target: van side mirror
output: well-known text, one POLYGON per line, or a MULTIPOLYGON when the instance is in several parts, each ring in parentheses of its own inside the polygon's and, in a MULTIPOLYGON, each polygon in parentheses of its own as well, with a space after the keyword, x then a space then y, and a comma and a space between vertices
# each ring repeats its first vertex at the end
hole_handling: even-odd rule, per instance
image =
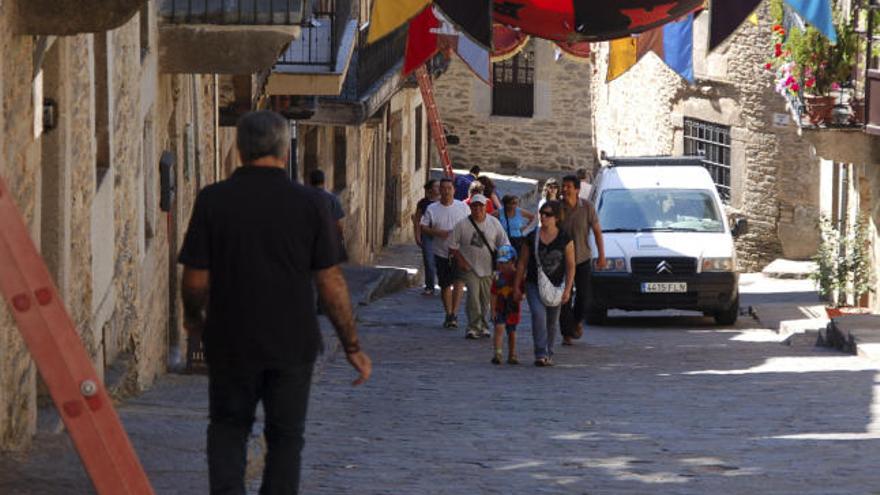
POLYGON ((748 220, 745 218, 739 218, 735 220, 734 225, 731 230, 732 236, 736 238, 747 233, 748 231, 748 220))

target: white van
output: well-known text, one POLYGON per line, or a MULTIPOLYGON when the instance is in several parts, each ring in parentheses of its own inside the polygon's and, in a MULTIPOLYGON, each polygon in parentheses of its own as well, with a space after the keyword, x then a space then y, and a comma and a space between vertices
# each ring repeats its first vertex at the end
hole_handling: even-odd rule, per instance
POLYGON ((603 233, 607 267, 600 271, 596 265, 596 251, 593 243, 593 270, 587 320, 598 324, 606 317, 608 309, 639 310, 676 309, 701 311, 721 325, 734 324, 739 313, 738 277, 733 237, 744 233, 747 226, 745 219, 738 220, 732 230, 728 224, 720 197, 712 178, 699 157, 645 157, 641 158, 609 158, 598 174, 590 198, 597 209, 603 233))

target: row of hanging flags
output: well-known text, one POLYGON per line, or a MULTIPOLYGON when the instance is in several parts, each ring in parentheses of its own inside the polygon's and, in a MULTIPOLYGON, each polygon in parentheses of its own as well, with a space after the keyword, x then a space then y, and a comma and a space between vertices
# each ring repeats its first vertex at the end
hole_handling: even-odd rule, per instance
MULTIPOLYGON (((556 42, 557 55, 577 60, 589 60, 591 42, 608 41, 610 47, 607 80, 611 81, 625 73, 648 53, 653 53, 687 81, 693 82, 693 28, 695 18, 707 9, 710 17, 709 51, 713 50, 725 41, 747 18, 757 25, 757 15, 753 13, 762 0, 373 0, 367 43, 372 43, 408 23, 408 35, 403 74, 409 74, 441 50, 454 51, 480 79, 491 84, 490 64, 515 56, 524 48, 531 35, 556 42)), ((784 0, 794 11, 835 43, 836 34, 833 22, 831 0, 784 0)))

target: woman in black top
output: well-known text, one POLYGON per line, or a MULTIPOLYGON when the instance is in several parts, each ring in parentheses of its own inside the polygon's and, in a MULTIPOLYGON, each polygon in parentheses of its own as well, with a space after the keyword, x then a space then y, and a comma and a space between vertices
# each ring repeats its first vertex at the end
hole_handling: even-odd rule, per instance
MULTIPOLYGON (((523 243, 518 265, 516 287, 518 292, 523 279, 525 279, 526 295, 531 314, 536 366, 552 366, 553 343, 559 328, 560 306, 547 307, 541 300, 538 287, 538 264, 533 253, 538 235, 538 255, 543 272, 555 286, 559 286, 564 282, 565 286, 561 304, 567 303, 571 296, 575 272, 575 259, 574 244, 570 237, 557 226, 561 205, 559 201, 551 200, 542 205, 539 211, 542 220, 541 227, 528 236, 527 240, 523 243)), ((521 300, 522 294, 517 292, 517 297, 521 300)))

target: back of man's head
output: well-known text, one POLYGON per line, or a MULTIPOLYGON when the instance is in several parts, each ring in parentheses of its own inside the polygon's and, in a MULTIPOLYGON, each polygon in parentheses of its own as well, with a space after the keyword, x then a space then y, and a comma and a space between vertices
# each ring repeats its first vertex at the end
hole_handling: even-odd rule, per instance
POLYGON ((588 173, 586 169, 585 168, 581 168, 576 171, 576 175, 578 179, 582 181, 587 179, 588 175, 588 173))
POLYGON ((475 165, 470 168, 470 174, 474 176, 474 177, 478 177, 481 171, 480 167, 475 165))
POLYGON ((264 110, 245 114, 239 120, 237 126, 237 145, 243 163, 247 164, 261 158, 269 156, 284 160, 287 155, 290 144, 290 132, 288 122, 279 114, 272 111, 264 110))
POLYGON ((323 171, 319 170, 312 170, 309 175, 309 182, 311 186, 318 187, 322 187, 325 183, 325 175, 323 171))

